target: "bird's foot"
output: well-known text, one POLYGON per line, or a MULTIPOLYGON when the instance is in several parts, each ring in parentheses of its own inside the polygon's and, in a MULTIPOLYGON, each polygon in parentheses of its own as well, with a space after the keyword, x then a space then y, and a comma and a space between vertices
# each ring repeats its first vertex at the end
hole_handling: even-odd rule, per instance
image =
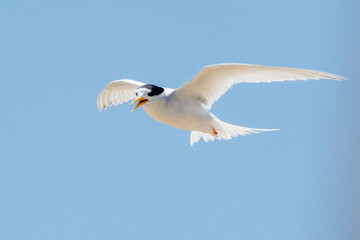
POLYGON ((219 133, 213 128, 212 128, 214 135, 217 135, 219 133))

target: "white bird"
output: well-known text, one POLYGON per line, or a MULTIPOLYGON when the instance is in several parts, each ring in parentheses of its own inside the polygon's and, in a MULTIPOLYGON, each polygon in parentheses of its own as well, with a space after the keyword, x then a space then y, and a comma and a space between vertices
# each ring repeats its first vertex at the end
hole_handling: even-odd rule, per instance
POLYGON ((315 79, 313 80, 324 79, 342 80, 347 78, 333 74, 319 71, 291 68, 241 64, 218 64, 204 67, 202 70, 183 86, 177 89, 165 88, 128 79, 116 80, 109 83, 100 93, 97 98, 97 104, 100 111, 112 105, 117 105, 135 99, 131 104, 138 103, 132 110, 133 111, 141 105, 150 117, 162 123, 181 129, 191 131, 190 142, 191 146, 202 138, 206 142, 216 139, 230 139, 235 136, 256 133, 263 131, 274 131, 279 129, 261 129, 242 127, 223 122, 210 112, 212 105, 228 90, 235 84, 244 83, 276 82, 302 80, 315 79))

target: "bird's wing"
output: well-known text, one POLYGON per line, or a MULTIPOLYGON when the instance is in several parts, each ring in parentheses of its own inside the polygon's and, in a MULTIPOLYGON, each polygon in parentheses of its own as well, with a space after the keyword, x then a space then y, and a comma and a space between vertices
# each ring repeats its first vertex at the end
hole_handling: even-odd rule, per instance
POLYGON ((176 90, 175 94, 188 99, 191 101, 196 101, 204 105, 208 109, 210 109, 213 103, 217 101, 221 96, 235 84, 240 83, 278 82, 286 81, 305 80, 312 79, 316 80, 321 79, 331 79, 338 80, 347 79, 341 76, 329 73, 311 70, 300 69, 280 67, 273 67, 256 65, 236 64, 219 64, 217 65, 212 65, 204 67, 200 72, 184 85, 176 90))
POLYGON ((109 83, 99 94, 97 98, 97 105, 100 111, 103 109, 105 110, 108 107, 113 105, 117 105, 135 98, 136 97, 135 93, 138 87, 145 85, 145 83, 127 79, 123 79, 121 80, 116 80, 109 83))

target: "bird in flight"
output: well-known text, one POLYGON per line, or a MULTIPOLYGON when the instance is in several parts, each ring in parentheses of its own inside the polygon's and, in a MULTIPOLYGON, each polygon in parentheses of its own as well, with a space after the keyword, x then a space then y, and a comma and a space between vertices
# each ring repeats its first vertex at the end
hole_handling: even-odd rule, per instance
POLYGON ((206 142, 216 139, 230 139, 235 136, 261 132, 262 131, 275 131, 279 129, 261 129, 244 127, 231 124, 222 121, 210 112, 212 105, 226 92, 235 84, 244 83, 277 82, 314 79, 312 80, 327 79, 340 80, 347 79, 341 76, 329 73, 311 70, 291 68, 241 64, 218 64, 204 67, 199 73, 181 87, 177 89, 173 89, 144 83, 137 81, 126 79, 112 81, 100 92, 97 98, 97 105, 100 111, 110 106, 120 104, 132 100, 131 105, 136 104, 132 111, 141 106, 150 117, 162 123, 181 129, 191 131, 190 140, 191 146, 202 138, 206 142))

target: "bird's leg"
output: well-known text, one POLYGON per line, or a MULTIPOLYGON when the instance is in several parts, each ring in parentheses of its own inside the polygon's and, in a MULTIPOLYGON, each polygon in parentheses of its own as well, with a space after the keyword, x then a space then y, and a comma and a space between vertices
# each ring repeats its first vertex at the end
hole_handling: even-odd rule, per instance
POLYGON ((217 137, 218 132, 213 128, 212 128, 214 135, 216 135, 217 137))

